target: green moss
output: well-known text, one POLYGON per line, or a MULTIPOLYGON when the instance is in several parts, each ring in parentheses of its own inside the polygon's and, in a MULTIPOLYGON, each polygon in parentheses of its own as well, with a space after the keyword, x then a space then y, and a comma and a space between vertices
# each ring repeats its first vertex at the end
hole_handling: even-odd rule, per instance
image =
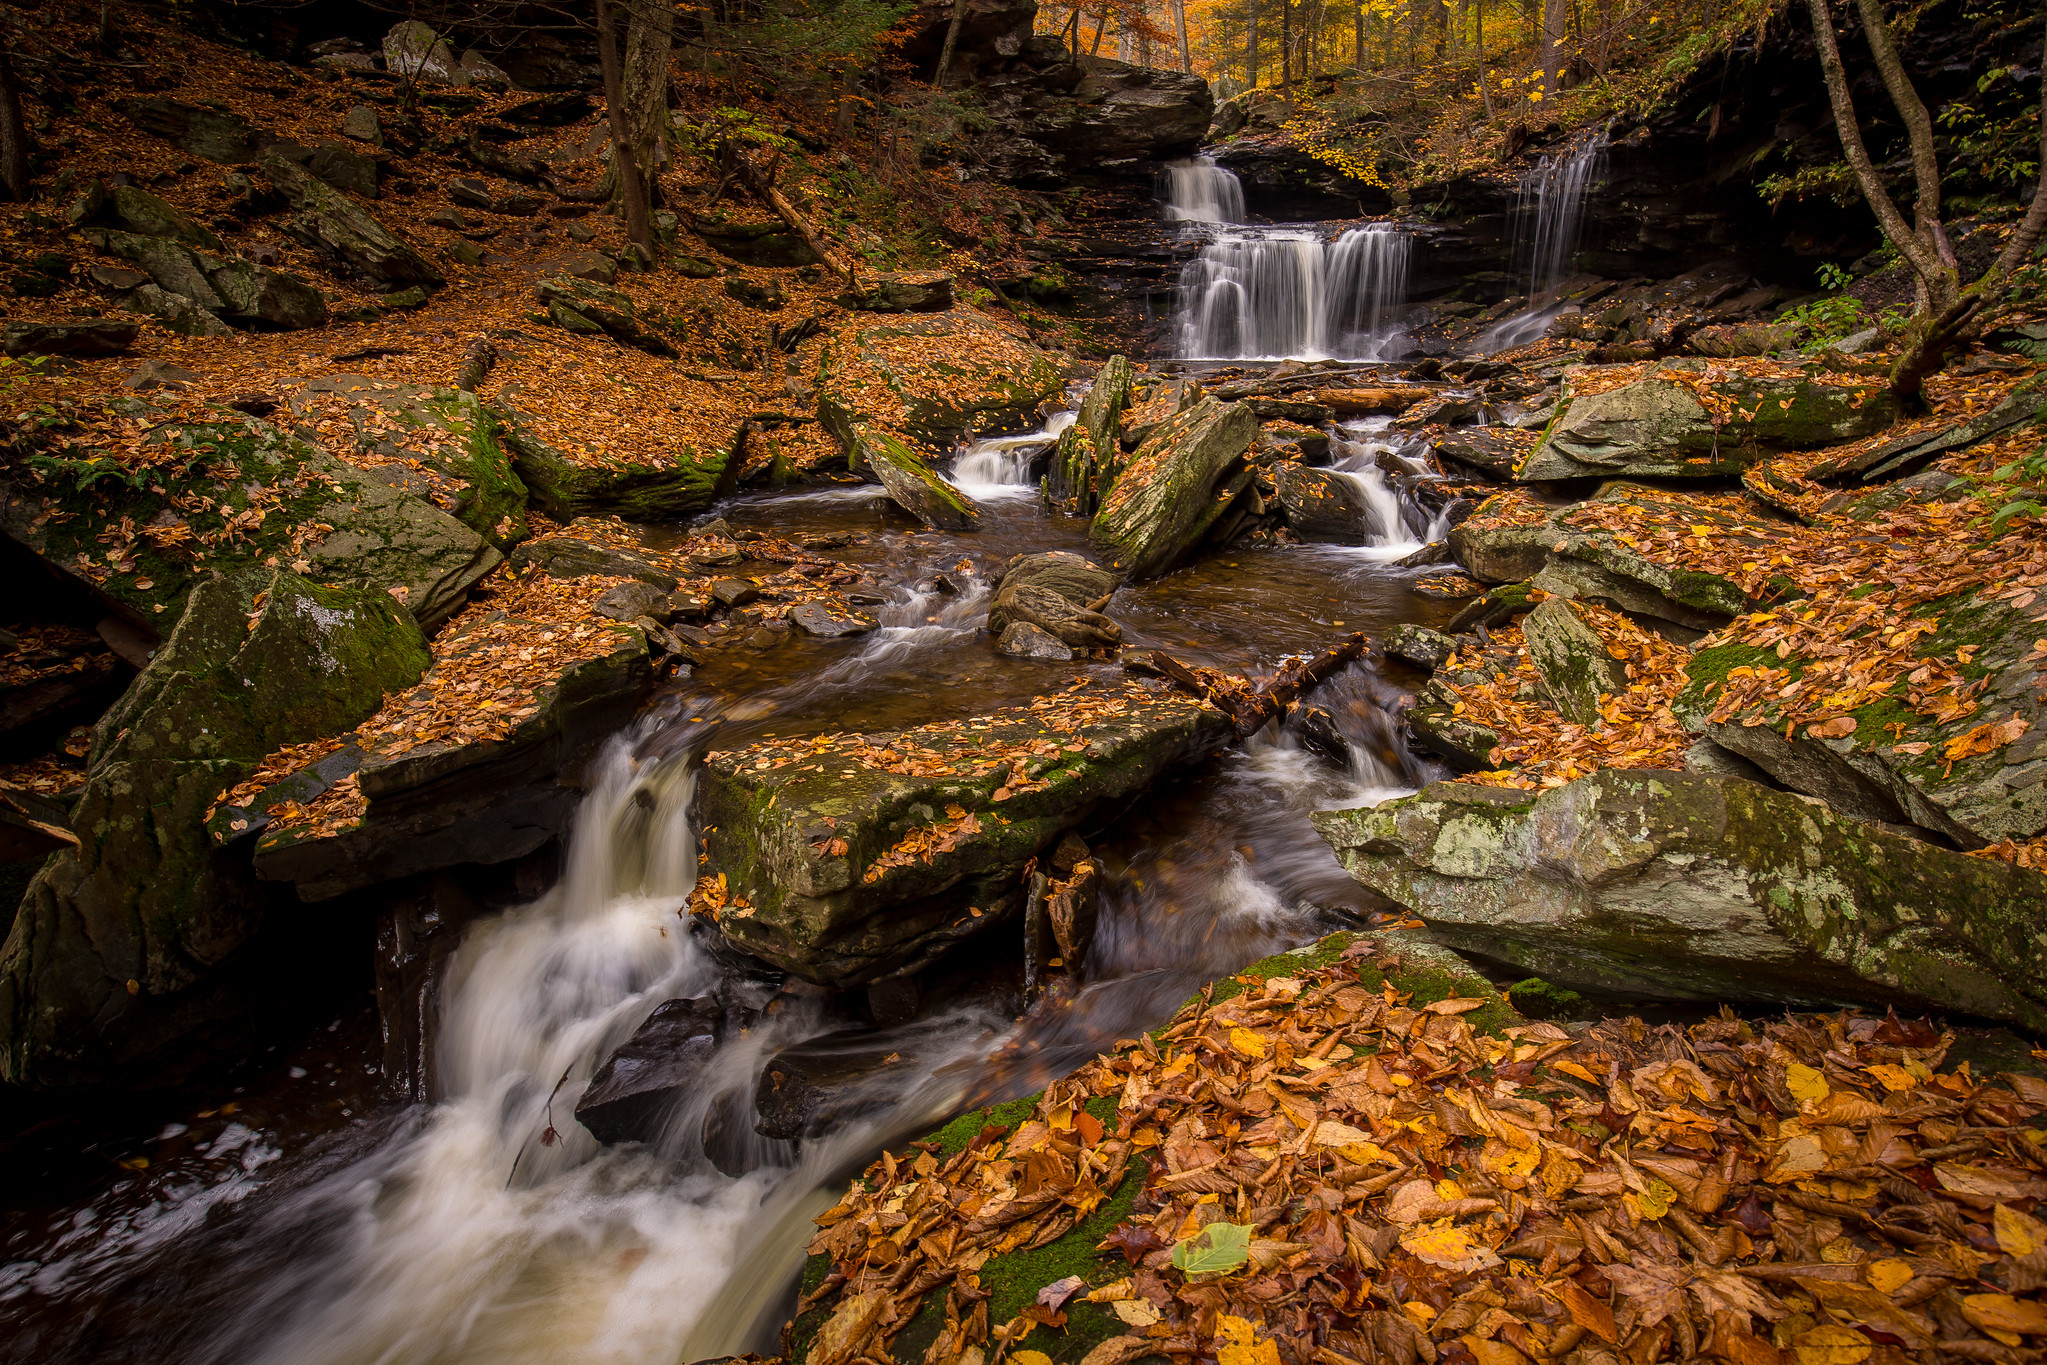
POLYGON ((1509 988, 1506 995, 1517 1011, 1530 1018, 1546 1020, 1559 1020, 1577 1018, 1587 1010, 1588 1002, 1581 993, 1551 983, 1538 977, 1525 980, 1509 988))

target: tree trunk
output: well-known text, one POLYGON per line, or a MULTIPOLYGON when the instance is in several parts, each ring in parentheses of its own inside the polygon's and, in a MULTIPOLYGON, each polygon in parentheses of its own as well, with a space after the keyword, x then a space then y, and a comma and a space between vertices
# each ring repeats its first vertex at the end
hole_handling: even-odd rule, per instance
POLYGON ((11 200, 24 201, 30 196, 29 136, 22 105, 20 86, 13 68, 8 46, 0 42, 0 187, 11 200))
POLYGON ((1357 0, 1354 11, 1355 30, 1354 51, 1354 68, 1358 74, 1362 76, 1365 56, 1366 29, 1364 0, 1357 0))
POLYGON ((1285 107, 1289 117, 1293 116, 1295 105, 1293 82, 1292 14, 1292 0, 1280 0, 1281 25, 1282 89, 1285 107))
POLYGON ((967 7, 967 0, 953 0, 953 10, 940 56, 933 78, 934 86, 944 88, 956 48, 967 7))
POLYGON ((1957 263, 1940 217, 1940 173, 1930 116, 1907 75, 1889 31, 1880 0, 1858 0, 1866 36, 1885 86, 1908 130, 1916 189, 1914 230, 1947 267, 1955 270, 1957 263))
POLYGON ((1186 14, 1185 0, 1173 0, 1173 6, 1178 42, 1181 70, 1185 73, 1191 73, 1191 54, 1186 14))
POLYGON ((650 210, 658 199, 658 172, 666 158, 667 94, 676 13, 673 0, 630 0, 627 7, 628 27, 622 83, 622 92, 632 139, 633 164, 639 169, 650 210))
POLYGON ((1098 56, 1105 33, 1108 20, 1109 9, 1106 3, 1099 12, 1097 29, 1090 50, 1090 56, 1098 56))
POLYGON ((1561 90, 1563 84, 1558 72, 1564 47, 1565 30, 1568 20, 1567 0, 1542 0, 1540 11, 1541 30, 1538 45, 1538 59, 1541 69, 1539 86, 1546 99, 1554 98, 1561 90))
POLYGON ((1484 0, 1475 0, 1475 25, 1474 30, 1479 86, 1481 92, 1485 116, 1489 121, 1495 115, 1490 95, 1486 50, 1484 38, 1485 17, 1484 0))
POLYGON ((624 77, 619 51, 615 0, 597 0, 598 45, 611 139, 614 168, 618 180, 628 240, 647 251, 652 251, 651 221, 646 182, 633 153, 633 133, 624 95, 624 77))
POLYGON ((1259 0, 1249 0, 1248 9, 1246 48, 1247 88, 1254 89, 1258 87, 1259 65, 1259 0))

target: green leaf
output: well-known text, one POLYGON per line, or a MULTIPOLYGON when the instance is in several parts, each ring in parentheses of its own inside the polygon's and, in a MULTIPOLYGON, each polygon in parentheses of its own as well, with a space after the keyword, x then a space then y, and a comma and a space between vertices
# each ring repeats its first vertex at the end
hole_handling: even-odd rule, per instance
POLYGON ((1208 1225, 1195 1235, 1176 1244, 1171 1255, 1171 1264, 1191 1278, 1224 1274, 1242 1267, 1248 1262, 1252 1226, 1219 1222, 1208 1225))

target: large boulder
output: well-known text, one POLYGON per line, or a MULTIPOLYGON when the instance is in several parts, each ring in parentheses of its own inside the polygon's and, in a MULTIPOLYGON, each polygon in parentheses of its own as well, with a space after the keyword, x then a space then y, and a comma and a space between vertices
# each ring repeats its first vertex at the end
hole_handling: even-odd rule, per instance
POLYGON ((1650 770, 1608 770, 1539 794, 1445 782, 1375 808, 1316 813, 1314 821, 1354 879, 1424 916, 1440 939, 1566 986, 1671 999, 1806 1005, 1849 1003, 1956 1010, 2039 1028, 2047 1025, 2047 878, 2009 864, 1953 853, 1835 814, 1815 802, 1735 778, 1650 770))
POLYGON ((515 472, 529 492, 534 507, 563 524, 583 515, 618 515, 634 521, 659 521, 698 511, 737 487, 748 427, 739 424, 726 446, 703 449, 688 445, 645 460, 626 457, 599 460, 552 442, 544 435, 540 421, 501 395, 491 408, 498 424, 497 437, 511 455, 515 472))
POLYGON ((217 235, 193 218, 161 198, 133 185, 117 185, 108 192, 107 199, 110 210, 129 231, 143 236, 167 238, 207 251, 216 252, 222 250, 222 244, 217 235))
POLYGON ((320 327, 327 319, 326 301, 319 291, 294 276, 240 259, 216 255, 168 238, 113 231, 95 234, 101 248, 138 266, 166 293, 183 296, 212 314, 286 330, 320 327))
POLYGON ((1159 425, 1128 461, 1103 499, 1089 531, 1093 540, 1109 557, 1109 567, 1133 579, 1156 577, 1186 560, 1253 477, 1244 460, 1257 434, 1257 419, 1248 406, 1207 397, 1159 425))
POLYGON ((575 1117, 599 1142, 658 1141, 670 1117, 698 1093, 723 1036, 725 1010, 713 996, 701 996, 664 1001, 593 1076, 575 1107, 575 1117))
POLYGON ((918 453, 887 432, 862 421, 851 424, 846 441, 849 466, 860 472, 872 472, 895 503, 930 527, 957 530, 972 529, 979 522, 980 507, 972 498, 936 474, 918 453))
POLYGON ((385 35, 382 45, 386 69, 400 77, 425 84, 461 87, 471 84, 469 74, 452 48, 431 26, 416 20, 405 20, 394 25, 385 35))
MULTIPOLYGON (((993 584, 994 598, 988 614, 987 631, 1001 643, 1014 625, 1031 626, 1071 649, 1112 648, 1121 643, 1121 626, 1099 612, 1121 582, 1115 575, 1070 552, 1052 551, 1014 557, 993 584)), ((1016 654, 1027 635, 1001 652, 1016 654)))
POLYGON ((225 106, 202 106, 160 97, 144 97, 117 102, 116 109, 143 131, 171 142, 187 153, 220 164, 241 165, 254 161, 260 152, 277 140, 225 106))
POLYGON ((92 319, 72 322, 10 323, 0 333, 0 351, 11 357, 39 354, 107 355, 120 353, 131 348, 140 330, 137 322, 109 319, 92 319))
POLYGON ((941 451, 967 433, 1021 427, 1045 403, 1061 394, 1066 375, 1058 362, 976 311, 960 308, 940 313, 881 316, 858 315, 837 329, 820 353, 818 384, 818 417, 849 451, 851 425, 861 421, 941 451))
POLYGON ((1132 398, 1132 367, 1126 356, 1114 355, 1103 364, 1082 401, 1074 421, 1058 438, 1044 485, 1045 497, 1055 508, 1091 518, 1098 508, 1100 495, 1123 461, 1119 440, 1120 421, 1132 398))
POLYGON ((1185 695, 1128 684, 1110 693, 1067 693, 1026 706, 870 738, 848 733, 771 742, 709 755, 699 779, 698 816, 707 856, 691 909, 713 921, 733 947, 814 981, 848 984, 911 971, 1021 909, 1023 865, 1097 807, 1138 793, 1168 771, 1205 756, 1229 741, 1232 729, 1220 711, 1185 695))
POLYGON ((414 620, 385 593, 318 586, 286 571, 247 569, 200 584, 168 640, 94 731, 86 787, 71 817, 79 847, 59 853, 37 876, 0 954, 0 1073, 17 1085, 61 1087, 140 1079, 203 1028, 246 1007, 247 972, 279 969, 253 963, 251 946, 272 908, 241 858, 216 853, 201 824, 210 803, 280 747, 348 728, 376 711, 385 693, 409 687, 427 666, 427 649, 414 620))
POLYGON ((1601 706, 1606 696, 1626 689, 1626 676, 1622 662, 1614 658, 1605 643, 1566 600, 1551 596, 1522 618, 1521 628, 1543 697, 1558 714, 1571 723, 1595 728, 1601 723, 1601 706))
POLYGON ((1814 662, 1795 650, 1786 655, 1737 640, 1714 645, 1691 656, 1687 685, 1672 705, 1680 722, 1753 763, 1791 789, 1819 797, 1849 816, 1919 826, 1968 849, 2047 833, 2047 675, 2035 644, 2041 628, 2027 610, 1972 590, 1914 610, 1936 627, 1907 646, 1910 656, 1954 672, 1957 684, 1947 695, 1974 694, 1945 721, 1906 705, 1911 683, 1859 690, 1853 679, 1830 683, 1829 728, 1847 718, 1845 734, 1787 722, 1777 693, 1804 678, 1814 662), (1735 704, 1725 692, 1736 669, 1781 670, 1763 704, 1735 704))
POLYGON ((1344 475, 1330 469, 1314 468, 1284 461, 1272 467, 1277 500, 1288 526, 1306 538, 1328 538, 1355 542, 1365 529, 1365 514, 1353 482, 1344 475))
POLYGON ((1573 393, 1569 384, 1541 441, 1514 476, 1524 482, 1589 477, 1722 478, 1735 475, 1768 454, 1837 444, 1870 435, 1896 420, 1897 406, 1882 376, 1837 373, 1816 362, 1800 370, 1761 375, 1722 370, 1706 359, 1669 360, 1638 380, 1583 397, 1573 393))
POLYGON ((258 164, 263 177, 289 201, 295 212, 283 225, 287 234, 336 261, 343 269, 373 281, 396 287, 416 284, 434 288, 444 283, 444 275, 423 256, 346 195, 319 179, 304 167, 280 156, 268 155, 258 164))
POLYGON ((677 353, 674 347, 639 321, 634 300, 623 291, 571 275, 562 275, 542 280, 536 287, 536 294, 554 325, 584 335, 608 335, 616 340, 655 355, 673 358, 677 353))
POLYGON ((1158 160, 1192 154, 1206 136, 1214 108, 1213 94, 1202 77, 1086 55, 1073 56, 1055 35, 1037 35, 1026 40, 1005 70, 984 76, 980 91, 992 125, 978 140, 984 163, 995 176, 1027 185, 1052 187, 1072 175, 1093 172, 1132 176, 1147 175, 1158 160))

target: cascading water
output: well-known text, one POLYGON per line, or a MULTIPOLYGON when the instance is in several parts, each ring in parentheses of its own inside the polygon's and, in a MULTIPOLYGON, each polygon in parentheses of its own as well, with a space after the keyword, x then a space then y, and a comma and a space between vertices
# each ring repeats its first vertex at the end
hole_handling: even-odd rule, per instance
POLYGON ((949 481, 976 500, 1035 496, 1038 492, 1034 469, 1039 459, 1076 420, 1076 412, 1067 409, 1052 415, 1041 430, 1020 435, 987 438, 975 441, 956 459, 949 481))
POLYGON ((1523 279, 1530 307, 1497 323, 1476 339, 1476 349, 1487 353, 1524 345, 1540 336, 1558 310, 1555 300, 1542 297, 1567 278, 1582 235, 1587 206, 1604 165, 1607 140, 1603 132, 1570 151, 1544 157, 1520 181, 1511 220, 1513 227, 1512 269, 1523 279))
POLYGON ((1197 157, 1165 164, 1163 169, 1162 204, 1164 216, 1170 221, 1187 221, 1226 224, 1242 223, 1245 217, 1245 202, 1239 177, 1206 157, 1197 157))
POLYGON ((1447 510, 1431 515, 1419 502, 1402 494, 1388 480, 1386 465, 1393 462, 1411 476, 1427 477, 1431 472, 1426 462, 1407 454, 1407 443, 1388 442, 1381 433, 1386 419, 1377 419, 1340 429, 1333 441, 1336 454, 1329 471, 1347 480, 1363 516, 1366 544, 1357 548, 1362 557, 1383 562, 1403 558, 1442 538, 1448 533, 1447 510))
POLYGON ((1178 355, 1190 359, 1390 359, 1404 350, 1404 336, 1395 322, 1404 304, 1411 250, 1410 235, 1386 223, 1348 230, 1331 243, 1313 229, 1281 228, 1221 233, 1183 268, 1174 296, 1178 355))

